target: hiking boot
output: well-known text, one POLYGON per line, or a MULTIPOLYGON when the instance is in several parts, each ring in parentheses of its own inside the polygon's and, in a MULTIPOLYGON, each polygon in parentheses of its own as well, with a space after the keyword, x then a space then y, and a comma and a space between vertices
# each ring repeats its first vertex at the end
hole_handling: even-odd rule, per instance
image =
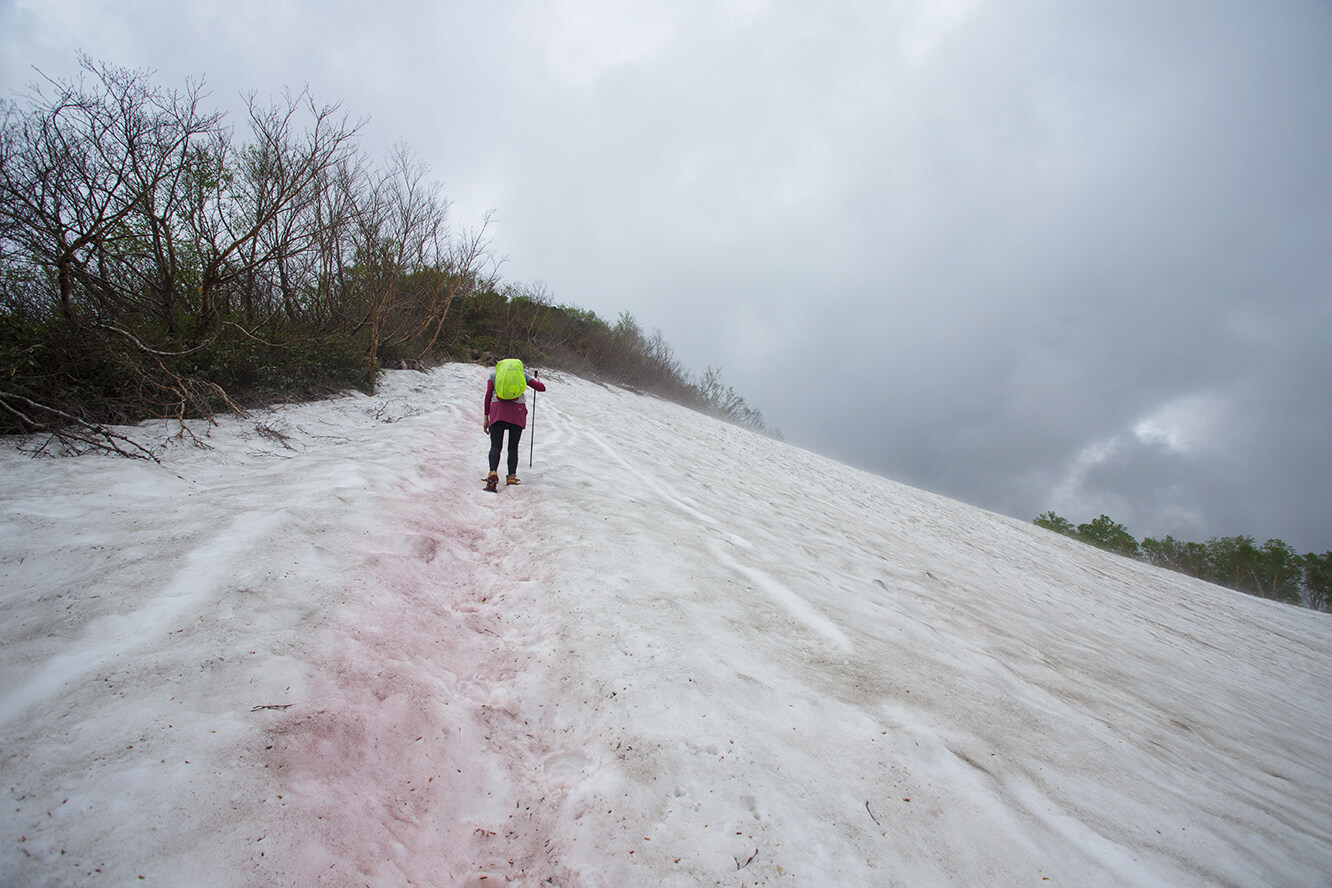
POLYGON ((498 480, 498 476, 497 472, 490 472, 485 481, 485 490, 492 492, 497 491, 498 480))
POLYGON ((517 485, 521 483, 520 479, 514 474, 507 475, 506 485, 517 485))

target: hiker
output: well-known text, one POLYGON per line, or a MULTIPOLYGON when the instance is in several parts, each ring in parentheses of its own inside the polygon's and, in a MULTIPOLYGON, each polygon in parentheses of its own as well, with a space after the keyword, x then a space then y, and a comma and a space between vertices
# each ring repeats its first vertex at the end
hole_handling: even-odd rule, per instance
POLYGON ((535 375, 528 375, 519 359, 506 359, 499 362, 489 377, 484 402, 484 427, 492 440, 489 455, 489 474, 486 480, 486 490, 496 491, 498 483, 498 469, 505 433, 508 432, 507 457, 507 486, 521 483, 516 474, 519 458, 519 441, 527 420, 527 407, 524 392, 528 386, 539 392, 547 391, 544 383, 535 375))

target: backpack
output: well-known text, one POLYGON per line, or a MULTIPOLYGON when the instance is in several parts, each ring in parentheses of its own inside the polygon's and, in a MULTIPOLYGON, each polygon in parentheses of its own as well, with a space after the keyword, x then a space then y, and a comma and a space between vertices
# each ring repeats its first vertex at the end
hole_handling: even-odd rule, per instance
POLYGON ((498 363, 495 372, 495 382, 494 389, 496 397, 505 400, 515 400, 523 395, 527 387, 527 382, 523 364, 520 359, 504 359, 498 363))

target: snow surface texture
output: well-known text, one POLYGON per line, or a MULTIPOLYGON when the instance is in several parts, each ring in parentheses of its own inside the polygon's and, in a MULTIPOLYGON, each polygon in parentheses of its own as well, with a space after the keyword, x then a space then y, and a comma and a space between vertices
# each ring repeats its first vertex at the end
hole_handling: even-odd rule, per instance
MULTIPOLYGON (((128 885, 179 886, 833 886, 1235 886, 1332 885, 1332 619, 1141 566, 1025 524, 866 474, 657 400, 559 375, 536 403, 535 464, 520 487, 483 492, 486 440, 480 424, 486 368, 453 364, 431 373, 388 372, 376 397, 354 396, 221 422, 202 449, 173 442, 159 465, 98 456, 51 461, 4 453, 0 521, 0 749, 5 791, 0 882, 6 886, 128 885)), ((167 436, 160 423, 131 430, 142 441, 167 436)))

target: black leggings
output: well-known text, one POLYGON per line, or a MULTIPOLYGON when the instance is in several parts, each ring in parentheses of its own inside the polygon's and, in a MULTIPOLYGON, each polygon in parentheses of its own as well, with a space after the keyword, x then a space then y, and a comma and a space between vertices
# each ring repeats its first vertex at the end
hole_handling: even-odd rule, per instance
POLYGON ((516 475, 519 459, 519 443, 523 428, 513 423, 502 421, 497 421, 490 424, 491 448, 489 455, 489 467, 492 472, 497 471, 503 446, 504 431, 509 431, 507 454, 508 475, 516 475))

